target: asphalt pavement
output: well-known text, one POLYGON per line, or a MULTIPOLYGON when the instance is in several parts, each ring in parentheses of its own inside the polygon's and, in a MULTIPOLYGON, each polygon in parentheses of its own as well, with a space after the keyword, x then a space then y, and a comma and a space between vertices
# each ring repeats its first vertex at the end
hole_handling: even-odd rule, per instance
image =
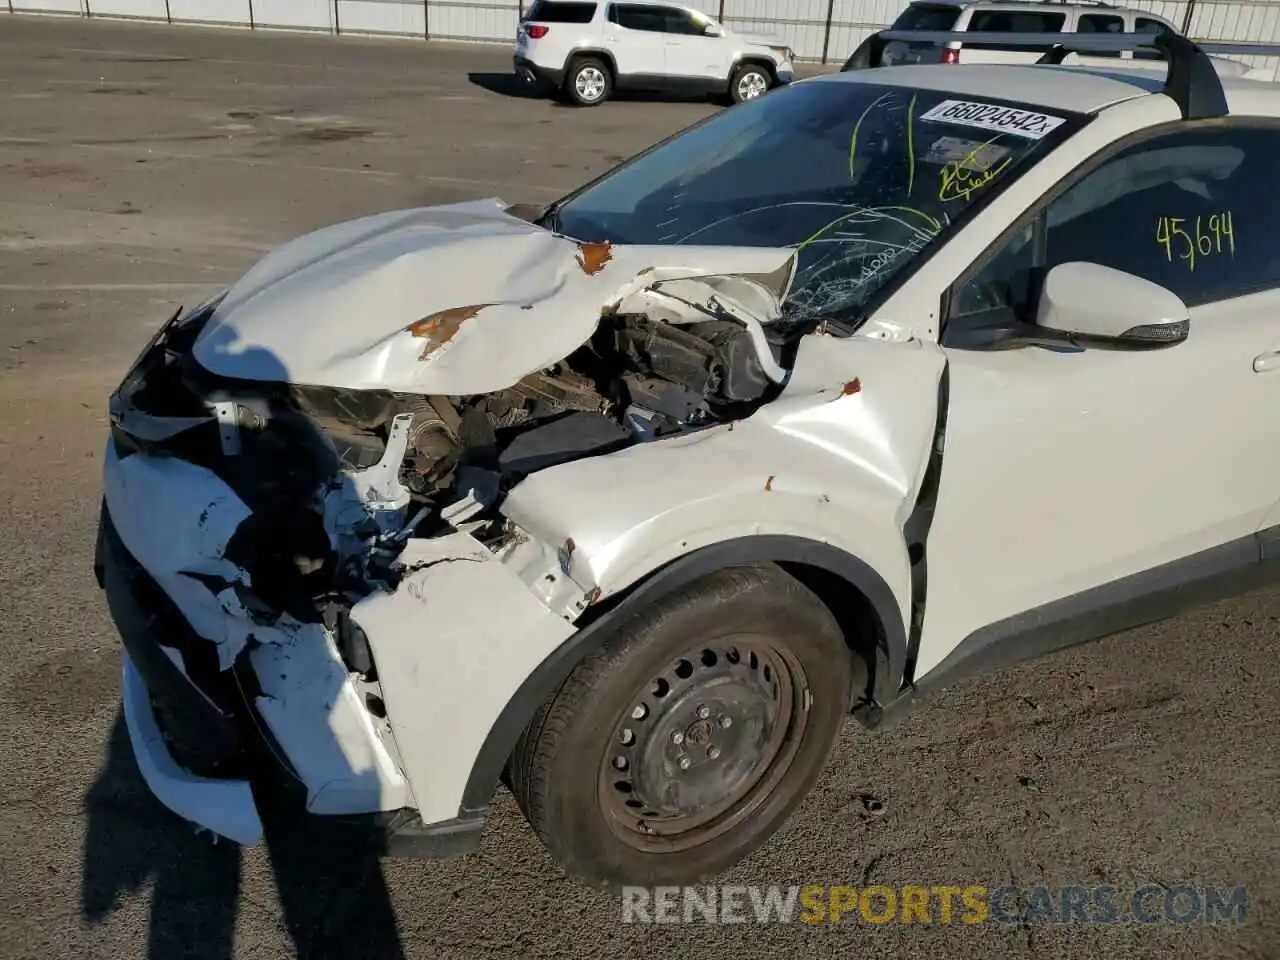
POLYGON ((1280 956, 1280 670, 1277 666, 1280 591, 1267 591, 962 685, 897 726, 872 735, 850 725, 817 790, 770 844, 723 879, 732 884, 1115 886, 1123 893, 1145 885, 1247 888, 1244 922, 1076 924, 843 922, 835 924, 622 924, 619 901, 563 877, 503 792, 477 854, 448 862, 378 861, 320 838, 247 851, 199 836, 152 800, 135 769, 118 712, 120 650, 91 572, 107 396, 161 320, 232 281, 274 244, 333 221, 400 207, 496 196, 508 201, 547 201, 718 107, 704 102, 626 100, 583 111, 514 95, 508 49, 0 16, 0 620, 0 958, 156 958, 662 956, 733 958, 784 956, 1262 958, 1280 956))

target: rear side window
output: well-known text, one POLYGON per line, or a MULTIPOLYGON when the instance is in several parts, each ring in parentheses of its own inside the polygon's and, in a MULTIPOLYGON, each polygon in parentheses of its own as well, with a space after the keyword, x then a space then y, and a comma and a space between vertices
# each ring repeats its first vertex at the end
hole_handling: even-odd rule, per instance
MULTIPOLYGON (((1164 22, 1145 17, 1136 17, 1135 32, 1142 34, 1163 34, 1175 32, 1164 22)), ((1132 55, 1136 59, 1145 59, 1156 60, 1163 59, 1163 55, 1159 51, 1149 50, 1135 50, 1132 55)))
POLYGON ((626 29, 640 31, 661 33, 665 31, 666 25, 661 9, 650 5, 630 4, 611 4, 609 11, 609 20, 626 29))
MULTIPOLYGON (((1077 33, 1092 35, 1110 33, 1119 34, 1124 32, 1125 25, 1122 17, 1109 14, 1082 13, 1078 20, 1077 33)), ((1118 51, 1089 51, 1087 56, 1112 57, 1120 57, 1122 53, 1118 51)))
POLYGON ((665 25, 665 32, 683 35, 704 36, 709 20, 699 14, 695 14, 676 8, 661 8, 665 25))
MULTIPOLYGON (((1065 25, 1066 14, 1034 10, 978 10, 972 14, 967 30, 971 32, 1029 33, 1060 33, 1065 25)), ((1032 44, 1005 46, 995 46, 966 42, 965 48, 1042 53, 1048 51, 1049 46, 1032 44)))
POLYGON ((917 3, 913 3, 908 6, 893 23, 891 29, 900 30, 942 32, 950 31, 954 26, 959 15, 959 8, 954 6, 917 3))
POLYGON ((535 0, 525 15, 525 20, 546 23, 586 24, 592 22, 598 4, 590 2, 577 2, 577 0, 535 0))

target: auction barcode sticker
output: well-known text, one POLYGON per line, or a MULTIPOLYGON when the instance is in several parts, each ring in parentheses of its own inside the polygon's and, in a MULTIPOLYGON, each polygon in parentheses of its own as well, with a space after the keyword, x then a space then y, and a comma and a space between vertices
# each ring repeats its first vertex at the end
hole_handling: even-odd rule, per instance
POLYGON ((945 100, 920 116, 921 120, 969 126, 999 132, 1005 132, 1029 139, 1041 139, 1064 122, 1065 118, 993 104, 956 100, 945 100))

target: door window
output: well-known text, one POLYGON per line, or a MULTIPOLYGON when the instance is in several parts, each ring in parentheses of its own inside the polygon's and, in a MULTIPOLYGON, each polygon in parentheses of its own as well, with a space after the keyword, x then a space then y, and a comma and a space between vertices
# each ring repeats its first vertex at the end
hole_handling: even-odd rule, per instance
POLYGON ((525 15, 524 20, 546 23, 589 24, 594 17, 597 5, 593 2, 578 2, 578 0, 536 0, 525 15))
MULTIPOLYGON (((1078 20, 1077 32, 1083 34, 1104 34, 1109 33, 1120 34, 1124 32, 1124 18, 1114 15, 1089 13, 1091 14, 1081 14, 1078 20)), ((1121 51, 1088 51, 1087 56, 1110 57, 1121 57, 1121 51)))
POLYGON ((1270 240, 1280 201, 1269 185, 1280 140, 1280 127, 1184 130, 1133 144, 1085 175, 1000 246, 955 292, 951 314, 963 325, 965 316, 1004 310, 1024 320, 1031 319, 1040 281, 1050 268, 1064 262, 1089 261, 1131 273, 1167 287, 1190 305, 1230 298, 1280 283, 1280 251, 1270 240))
POLYGON ((651 5, 631 4, 613 4, 610 8, 609 19, 621 27, 631 30, 660 33, 665 31, 665 24, 662 9, 651 5))
MULTIPOLYGON (((974 12, 967 28, 968 32, 1049 33, 1057 33, 1062 31, 1066 18, 1066 14, 1032 10, 979 10, 974 12)), ((963 45, 967 48, 1040 53, 1047 52, 1050 47, 1036 44, 997 46, 967 42, 963 45)))
POLYGON ((958 18, 961 8, 955 5, 938 5, 922 3, 911 3, 892 24, 891 29, 932 32, 944 32, 952 30, 958 18))
POLYGON ((660 7, 665 25, 665 32, 675 34, 691 36, 706 36, 706 28, 710 22, 706 17, 683 9, 660 7))
MULTIPOLYGON (((1142 34, 1161 34, 1174 32, 1167 23, 1147 17, 1136 17, 1135 32, 1142 34)), ((1146 59, 1159 60, 1164 58, 1159 51, 1143 49, 1133 51, 1134 59, 1146 59)))

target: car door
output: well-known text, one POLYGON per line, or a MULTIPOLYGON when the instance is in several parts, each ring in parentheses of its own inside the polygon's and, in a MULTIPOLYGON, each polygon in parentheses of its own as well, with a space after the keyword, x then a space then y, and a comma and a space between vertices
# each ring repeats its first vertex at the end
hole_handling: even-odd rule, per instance
POLYGON ((1172 132, 1132 139, 1051 191, 1031 220, 1015 225, 951 290, 942 341, 948 360, 947 422, 937 497, 927 542, 928 587, 915 673, 917 681, 964 644, 951 661, 995 644, 1015 645, 1048 629, 1065 629, 1049 647, 1107 632, 1115 607, 1188 582, 1192 565, 1249 569, 1253 535, 1265 522, 1280 523, 1280 252, 1271 237, 1280 202, 1270 184, 1280 127, 1213 121, 1179 124, 1172 132), (1067 352, 1038 348, 990 349, 984 329, 1033 315, 1037 280, 1056 263, 1089 260, 1136 274, 1176 292, 1190 308, 1190 337, 1176 346, 1140 350, 1091 348, 1067 352))
POLYGON ((707 28, 713 24, 710 18, 696 11, 678 7, 661 7, 665 27, 666 73, 673 78, 727 79, 729 67, 726 55, 729 46, 720 37, 706 35, 707 28))
POLYGON ((666 74, 665 22, 658 8, 648 4, 611 3, 609 7, 604 28, 604 39, 608 50, 613 54, 619 76, 623 78, 659 77, 666 74))

